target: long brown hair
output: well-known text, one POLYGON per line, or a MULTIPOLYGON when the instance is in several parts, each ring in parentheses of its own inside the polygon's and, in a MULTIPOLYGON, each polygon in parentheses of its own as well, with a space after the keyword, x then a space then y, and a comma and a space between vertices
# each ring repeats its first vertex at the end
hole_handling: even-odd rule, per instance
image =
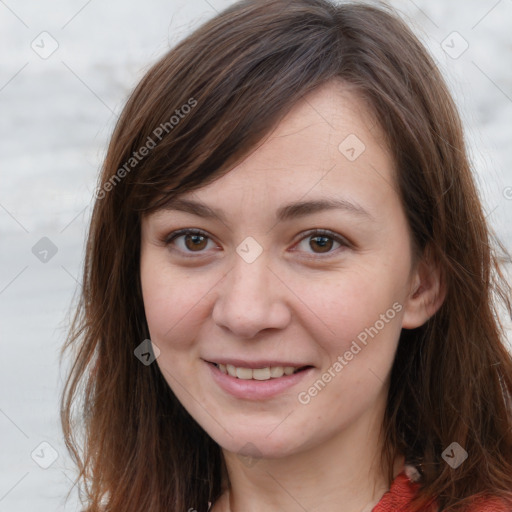
POLYGON ((142 365, 133 352, 149 336, 139 280, 140 225, 142 216, 159 208, 168 198, 203 186, 223 175, 267 134, 300 98, 331 79, 341 80, 355 88, 379 119, 396 165, 396 180, 417 254, 427 254, 439 264, 447 292, 441 308, 423 327, 402 331, 393 369, 383 432, 386 444, 382 456, 391 480, 393 460, 401 453, 423 473, 417 507, 435 497, 441 510, 457 511, 481 494, 512 500, 512 358, 505 346, 505 335, 497 314, 501 306, 511 315, 510 290, 500 269, 499 251, 504 251, 487 226, 471 172, 457 110, 437 67, 420 42, 391 8, 360 3, 333 4, 327 0, 247 0, 235 4, 206 23, 162 57, 143 78, 130 97, 113 133, 102 171, 87 242, 82 291, 70 333, 61 355, 71 350, 73 365, 62 395, 62 424, 67 446, 76 464, 88 511, 120 512, 205 511, 221 492, 223 461, 221 450, 178 402, 156 364, 142 365), (468 459, 454 470, 440 456, 455 441, 469 453, 468 459))

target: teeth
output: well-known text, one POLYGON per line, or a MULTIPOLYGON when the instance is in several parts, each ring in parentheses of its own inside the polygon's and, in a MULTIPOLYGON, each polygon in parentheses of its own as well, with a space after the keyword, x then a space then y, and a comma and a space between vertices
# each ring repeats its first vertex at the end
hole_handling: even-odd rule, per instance
POLYGON ((252 378, 256 380, 269 380, 271 377, 270 367, 264 367, 266 368, 258 369, 253 369, 252 372, 252 378))
POLYGON ((297 371, 300 367, 290 367, 292 366, 284 367, 280 366, 255 369, 236 367, 232 365, 216 364, 216 365, 222 373, 244 380, 256 380, 263 381, 281 377, 291 375, 297 371))
POLYGON ((237 367, 236 370, 236 376, 240 379, 248 380, 253 378, 253 372, 251 369, 247 368, 241 368, 237 367))
POLYGON ((270 370, 270 377, 273 378, 278 378, 283 376, 284 372, 284 368, 280 366, 276 366, 278 367, 271 367, 270 370))

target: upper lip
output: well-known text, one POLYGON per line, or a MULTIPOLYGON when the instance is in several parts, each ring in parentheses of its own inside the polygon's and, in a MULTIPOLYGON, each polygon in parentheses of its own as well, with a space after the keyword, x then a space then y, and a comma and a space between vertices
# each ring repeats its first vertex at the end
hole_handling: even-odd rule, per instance
POLYGON ((218 364, 228 365, 232 365, 236 367, 241 367, 245 368, 256 369, 268 367, 291 367, 300 368, 311 365, 302 363, 290 362, 291 361, 261 360, 249 361, 240 359, 228 358, 220 358, 218 359, 205 359, 206 362, 218 364))

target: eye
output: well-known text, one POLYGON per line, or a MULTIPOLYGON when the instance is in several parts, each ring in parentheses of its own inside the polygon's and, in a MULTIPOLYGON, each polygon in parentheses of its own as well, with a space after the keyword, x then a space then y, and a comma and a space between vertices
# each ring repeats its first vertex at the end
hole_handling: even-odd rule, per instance
MULTIPOLYGON (((350 243, 343 237, 335 233, 328 230, 321 230, 318 229, 307 232, 295 247, 291 251, 299 250, 311 254, 325 254, 329 255, 335 252, 342 247, 350 247, 350 243)), ((174 232, 167 236, 164 241, 167 246, 172 245, 176 247, 180 252, 188 254, 195 253, 204 253, 207 249, 211 249, 217 247, 216 245, 207 233, 198 229, 185 228, 174 232)))
POLYGON ((350 245, 348 241, 343 237, 327 230, 314 230, 307 233, 296 246, 302 251, 306 252, 310 252, 311 249, 314 254, 330 254, 342 247, 349 247, 350 245))
POLYGON ((175 245, 181 252, 190 253, 194 252, 197 253, 203 252, 207 248, 209 243, 215 245, 206 233, 200 230, 194 229, 183 229, 172 233, 166 238, 165 243, 167 245, 175 245))

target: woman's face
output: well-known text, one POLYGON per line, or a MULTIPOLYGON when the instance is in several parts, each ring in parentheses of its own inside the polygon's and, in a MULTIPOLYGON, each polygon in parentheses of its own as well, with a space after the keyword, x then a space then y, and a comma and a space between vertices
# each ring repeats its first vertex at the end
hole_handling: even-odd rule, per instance
POLYGON ((393 164, 380 131, 360 100, 339 83, 331 82, 300 101, 262 144, 227 174, 202 189, 182 195, 179 201, 145 218, 142 224, 141 278, 145 310, 151 338, 161 352, 156 361, 173 392, 192 416, 217 443, 229 452, 276 458, 307 450, 360 426, 365 435, 378 429, 385 406, 390 372, 401 329, 407 316, 406 304, 412 292, 411 243, 407 222, 396 191, 393 164))

